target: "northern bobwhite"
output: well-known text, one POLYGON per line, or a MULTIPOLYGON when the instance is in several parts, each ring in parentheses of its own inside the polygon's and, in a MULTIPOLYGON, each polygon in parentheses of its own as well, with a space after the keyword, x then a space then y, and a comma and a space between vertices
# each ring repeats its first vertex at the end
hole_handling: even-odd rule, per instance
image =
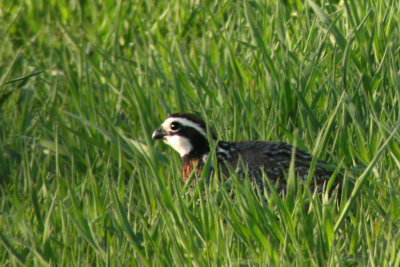
MULTIPOLYGON (((277 190, 282 192, 286 187, 286 177, 288 174, 291 161, 293 146, 281 142, 262 141, 228 142, 222 141, 218 141, 215 152, 218 160, 219 169, 225 177, 229 177, 229 169, 234 170, 242 177, 247 173, 250 180, 256 183, 258 187, 262 190, 263 186, 262 181, 263 171, 269 179, 278 184, 277 190), (226 168, 228 164, 232 168, 226 168)), ((208 138, 206 125, 203 119, 197 115, 188 113, 176 113, 169 116, 153 134, 151 138, 162 140, 178 152, 182 158, 182 165, 183 177, 186 181, 194 169, 200 175, 210 151, 210 143, 208 138)), ((312 156, 299 149, 295 149, 295 175, 303 180, 307 179, 312 156)), ((313 182, 310 188, 315 189, 316 185, 319 192, 322 190, 333 173, 319 166, 316 166, 313 176, 313 182)), ((212 133, 212 138, 217 141, 216 135, 212 133)))

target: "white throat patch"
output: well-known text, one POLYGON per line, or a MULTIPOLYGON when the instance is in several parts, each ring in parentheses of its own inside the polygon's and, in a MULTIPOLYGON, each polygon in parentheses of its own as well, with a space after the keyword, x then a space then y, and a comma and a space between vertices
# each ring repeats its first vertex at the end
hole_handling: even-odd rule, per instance
POLYGON ((165 136, 163 140, 165 143, 169 145, 180 154, 181 157, 183 157, 188 154, 192 151, 193 147, 188 139, 184 137, 177 135, 174 135, 170 136, 165 136))

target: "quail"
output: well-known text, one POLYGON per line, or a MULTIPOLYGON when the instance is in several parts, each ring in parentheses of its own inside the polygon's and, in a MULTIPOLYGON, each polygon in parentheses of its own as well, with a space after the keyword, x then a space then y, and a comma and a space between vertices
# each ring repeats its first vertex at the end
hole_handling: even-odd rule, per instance
MULTIPOLYGON (((262 180, 263 174, 275 184, 277 184, 277 191, 284 191, 286 187, 287 179, 292 158, 293 148, 291 145, 279 142, 265 141, 251 141, 233 142, 219 141, 213 131, 210 136, 216 144, 215 151, 217 160, 218 168, 224 177, 228 177, 230 173, 234 170, 240 178, 246 176, 262 190, 263 186, 262 180)), ((182 167, 183 177, 186 181, 193 171, 200 175, 211 149, 211 143, 207 134, 207 129, 205 121, 199 116, 191 113, 176 113, 169 116, 153 133, 152 138, 155 140, 161 140, 170 146, 179 153, 182 159, 182 167)), ((310 165, 313 157, 308 153, 296 148, 294 158, 294 170, 296 177, 304 181, 308 178, 310 165)), ((311 188, 322 192, 333 173, 316 164, 312 179, 311 188)), ((317 163, 323 163, 319 159, 317 163)))

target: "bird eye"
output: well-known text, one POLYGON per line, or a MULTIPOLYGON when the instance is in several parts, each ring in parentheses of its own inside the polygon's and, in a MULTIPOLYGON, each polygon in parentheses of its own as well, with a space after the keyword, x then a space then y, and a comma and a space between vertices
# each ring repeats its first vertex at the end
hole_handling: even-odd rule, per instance
POLYGON ((170 126, 171 130, 176 131, 180 129, 181 128, 181 124, 177 122, 172 122, 170 126))

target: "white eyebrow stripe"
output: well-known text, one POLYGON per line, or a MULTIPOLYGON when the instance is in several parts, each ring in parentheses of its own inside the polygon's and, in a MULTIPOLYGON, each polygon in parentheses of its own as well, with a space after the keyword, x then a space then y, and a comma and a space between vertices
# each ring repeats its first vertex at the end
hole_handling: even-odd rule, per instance
POLYGON ((169 127, 172 122, 177 122, 183 125, 183 126, 190 127, 195 129, 206 138, 207 138, 207 134, 205 130, 198 124, 190 120, 185 118, 175 117, 169 117, 171 118, 167 118, 162 125, 162 128, 166 130, 169 130, 169 127))

